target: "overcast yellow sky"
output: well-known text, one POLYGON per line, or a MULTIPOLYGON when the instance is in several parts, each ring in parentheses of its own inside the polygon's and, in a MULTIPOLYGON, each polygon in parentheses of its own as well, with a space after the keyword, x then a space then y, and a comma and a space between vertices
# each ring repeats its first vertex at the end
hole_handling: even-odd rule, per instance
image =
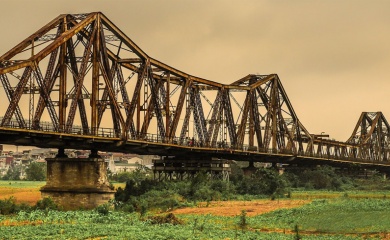
POLYGON ((337 140, 344 141, 349 137, 362 111, 382 111, 390 122, 390 103, 389 99, 390 81, 390 1, 386 0, 293 0, 242 0, 238 1, 222 0, 217 1, 209 0, 200 1, 178 0, 145 0, 135 1, 113 0, 109 1, 97 0, 80 1, 70 0, 65 1, 51 0, 0 0, 0 25, 1 29, 0 56, 58 15, 64 13, 78 13, 101 11, 149 55, 167 64, 193 75, 224 83, 230 83, 248 74, 264 74, 277 73, 300 120, 311 133, 325 132, 337 140))

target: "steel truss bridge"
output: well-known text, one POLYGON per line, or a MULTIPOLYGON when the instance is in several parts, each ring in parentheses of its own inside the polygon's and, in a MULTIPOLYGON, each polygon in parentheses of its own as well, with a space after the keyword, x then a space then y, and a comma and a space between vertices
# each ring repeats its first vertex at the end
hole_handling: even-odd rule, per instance
POLYGON ((211 157, 247 161, 307 164, 354 164, 377 168, 386 168, 390 166, 389 135, 390 126, 381 112, 363 112, 350 138, 345 142, 332 140, 323 135, 311 134, 300 121, 293 108, 277 74, 261 75, 248 75, 230 84, 224 84, 193 76, 150 57, 101 12, 85 14, 65 14, 57 17, 0 57, 0 80, 2 84, 0 114, 0 143, 62 149, 87 149, 104 151, 127 152, 165 156, 180 156, 184 159, 211 157))

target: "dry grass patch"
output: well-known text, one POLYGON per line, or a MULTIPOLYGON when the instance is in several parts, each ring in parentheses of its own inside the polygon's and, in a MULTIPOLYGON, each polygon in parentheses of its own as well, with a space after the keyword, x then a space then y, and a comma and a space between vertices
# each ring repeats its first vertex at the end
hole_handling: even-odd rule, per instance
POLYGON ((16 200, 16 203, 20 204, 21 203, 25 203, 29 205, 35 205, 37 201, 41 199, 41 194, 39 190, 46 183, 44 182, 36 182, 20 181, 14 182, 16 181, 2 181, 0 185, 0 199, 7 199, 13 196, 16 200))
POLYGON ((282 200, 263 200, 241 201, 213 201, 209 203, 202 203, 195 207, 179 209, 173 210, 172 213, 177 214, 197 214, 202 215, 209 214, 217 216, 236 216, 240 214, 244 209, 247 213, 247 216, 253 216, 284 208, 293 208, 301 206, 310 202, 310 200, 298 200, 284 199, 282 200))

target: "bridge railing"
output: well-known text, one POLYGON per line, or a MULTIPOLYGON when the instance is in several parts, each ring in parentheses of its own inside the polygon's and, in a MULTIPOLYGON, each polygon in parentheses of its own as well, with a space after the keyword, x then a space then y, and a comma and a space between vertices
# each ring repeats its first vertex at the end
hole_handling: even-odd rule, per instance
MULTIPOLYGON (((238 147, 233 146, 230 142, 224 141, 217 141, 212 146, 208 146, 198 139, 194 138, 186 137, 185 138, 175 137, 171 140, 164 138, 157 134, 144 134, 143 137, 135 136, 132 138, 129 133, 129 140, 139 140, 154 143, 170 144, 179 146, 199 148, 217 149, 218 150, 230 152, 237 151, 263 153, 272 155, 273 154, 282 154, 291 155, 299 157, 305 157, 332 160, 336 160, 360 162, 380 162, 380 160, 376 160, 368 156, 359 158, 357 157, 340 156, 333 153, 311 153, 303 152, 296 154, 290 150, 280 149, 259 149, 254 146, 250 146, 246 144, 238 147)), ((108 138, 116 138, 120 137, 120 130, 116 130, 112 128, 106 128, 102 127, 94 129, 86 128, 86 129, 78 125, 74 125, 64 133, 68 134, 94 136, 108 138)), ((29 120, 25 120, 26 125, 25 127, 21 127, 16 119, 12 118, 8 124, 1 126, 3 127, 26 130, 31 130, 47 132, 61 132, 61 131, 54 129, 52 122, 42 121, 37 124, 38 128, 31 128, 32 124, 29 120)), ((0 117, 0 124, 4 118, 0 117)), ((61 129, 65 129, 64 125, 61 129)))
MULTIPOLYGON (((58 130, 53 127, 53 123, 48 121, 40 121, 37 125, 38 127, 33 128, 32 126, 32 122, 28 120, 25 120, 26 125, 25 127, 21 127, 19 123, 16 119, 14 119, 14 118, 10 120, 8 124, 3 124, 2 127, 10 128, 14 129, 31 130, 47 132, 62 132, 67 134, 82 135, 86 135, 103 137, 112 138, 119 137, 114 128, 103 128, 105 127, 96 128, 95 134, 91 134, 93 133, 93 129, 89 128, 83 128, 82 126, 76 125, 72 126, 71 128, 66 131, 62 131, 58 130)), ((3 118, 4 117, 0 117, 0 123, 2 122, 3 118)), ((65 129, 65 126, 62 126, 61 129, 65 129)))

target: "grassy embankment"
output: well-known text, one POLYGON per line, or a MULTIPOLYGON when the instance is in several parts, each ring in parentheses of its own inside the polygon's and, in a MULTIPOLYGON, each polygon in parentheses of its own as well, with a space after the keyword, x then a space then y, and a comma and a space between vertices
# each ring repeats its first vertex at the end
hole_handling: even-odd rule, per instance
MULTIPOLYGON (((221 216, 205 214, 207 210, 201 215, 191 214, 175 214, 181 221, 182 225, 172 225, 168 224, 156 225, 147 217, 153 218, 157 213, 149 213, 142 217, 137 213, 110 212, 106 214, 102 214, 96 211, 78 211, 72 212, 42 211, 36 210, 29 213, 21 212, 16 215, 6 216, 0 215, 0 239, 32 239, 37 236, 49 239, 68 238, 82 239, 87 238, 94 239, 109 238, 114 239, 119 238, 142 239, 148 238, 165 239, 172 237, 178 239, 294 239, 297 233, 294 229, 299 228, 299 234, 306 239, 390 239, 390 234, 387 234, 390 224, 390 191, 348 191, 344 192, 326 191, 293 191, 291 195, 293 200, 304 200, 305 204, 299 207, 287 209, 282 209, 258 215, 253 214, 230 216, 221 216), (241 223, 244 217, 245 224, 241 223)), ((40 197, 39 190, 46 182, 10 181, 0 181, 0 199, 8 198, 14 196, 19 202, 23 202, 33 205, 40 197)), ((206 207, 213 208, 213 203, 206 207)), ((113 184, 117 187, 124 184, 113 184)), ((279 200, 274 200, 276 206, 279 200)))
POLYGON ((157 221, 156 214, 147 214, 142 216, 137 213, 130 213, 110 211, 106 212, 97 210, 91 211, 79 211, 65 212, 36 210, 31 212, 20 212, 16 215, 6 216, 0 215, 0 239, 226 239, 345 239, 390 239, 387 232, 390 227, 390 199, 357 199, 341 198, 339 199, 317 200, 298 208, 277 210, 272 212, 252 217, 248 217, 243 214, 231 217, 210 215, 186 215, 178 214, 165 219, 175 220, 168 222, 173 224, 162 224, 161 220, 157 221))
MULTIPOLYGON (((23 203, 34 204, 40 199, 40 193, 39 189, 45 185, 46 181, 10 181, 0 180, 0 199, 8 198, 14 196, 18 203, 25 202, 23 203)), ((321 199, 327 199, 345 197, 357 199, 364 199, 368 198, 375 199, 383 199, 390 198, 390 191, 366 191, 368 190, 361 191, 357 190, 347 191, 340 191, 314 190, 312 191, 292 191, 291 199, 302 199, 306 200, 321 199)), ((120 187, 124 188, 126 183, 112 183, 116 188, 120 187)))

